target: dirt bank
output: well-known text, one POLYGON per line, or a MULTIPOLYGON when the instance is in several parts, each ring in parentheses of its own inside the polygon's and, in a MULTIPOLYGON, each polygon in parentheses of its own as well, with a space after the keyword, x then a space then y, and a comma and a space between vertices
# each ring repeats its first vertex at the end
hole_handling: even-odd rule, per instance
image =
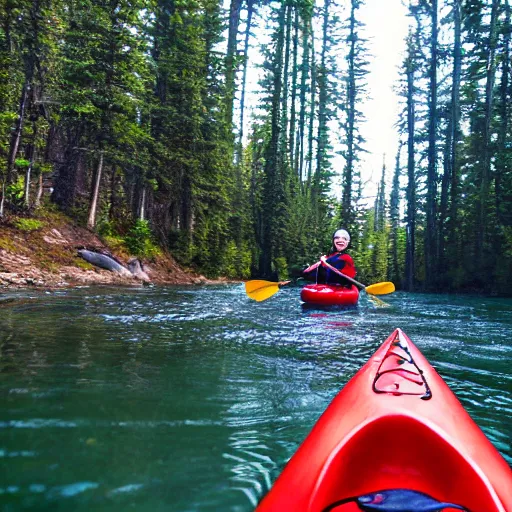
MULTIPOLYGON (((48 213, 38 220, 40 227, 29 230, 20 228, 18 218, 12 217, 0 220, 0 289, 32 287, 43 288, 58 288, 82 285, 127 285, 140 286, 144 281, 134 276, 123 275, 91 265, 78 255, 78 250, 83 248, 105 254, 110 254, 120 263, 127 267, 130 256, 122 251, 116 251, 109 247, 97 236, 88 230, 78 226, 62 215, 48 213)), ((171 256, 165 254, 150 261, 143 261, 143 267, 150 283, 163 285, 168 284, 200 284, 213 282, 202 276, 188 272, 181 268, 171 256)))

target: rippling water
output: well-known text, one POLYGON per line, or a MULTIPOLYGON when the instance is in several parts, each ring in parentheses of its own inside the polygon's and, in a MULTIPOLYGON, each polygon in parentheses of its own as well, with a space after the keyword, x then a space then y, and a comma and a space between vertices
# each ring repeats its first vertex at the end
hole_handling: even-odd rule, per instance
POLYGON ((0 505, 3 511, 50 510, 226 511, 251 511, 337 392, 395 328, 400 326, 430 360, 507 461, 512 464, 512 300, 396 293, 385 297, 387 308, 363 296, 357 309, 339 311, 302 308, 298 288, 286 287, 269 300, 258 304, 246 298, 242 284, 221 286, 129 289, 89 288, 52 292, 13 292, 0 296, 0 505))

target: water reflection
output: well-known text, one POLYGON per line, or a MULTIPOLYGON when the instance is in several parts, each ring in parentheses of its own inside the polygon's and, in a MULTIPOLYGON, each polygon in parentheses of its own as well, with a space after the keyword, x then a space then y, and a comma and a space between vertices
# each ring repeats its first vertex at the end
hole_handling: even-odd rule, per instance
POLYGON ((348 310, 301 308, 298 288, 286 287, 269 300, 258 304, 247 299, 242 285, 128 289, 87 288, 46 293, 34 292, 11 293, 0 300, 1 470, 0 503, 5 510, 67 509, 143 510, 204 511, 251 511, 335 395, 395 327, 402 327, 430 360, 497 448, 512 463, 510 420, 512 413, 512 337, 511 302, 503 300, 394 293, 384 298, 389 307, 382 307, 363 295, 358 308, 348 310))

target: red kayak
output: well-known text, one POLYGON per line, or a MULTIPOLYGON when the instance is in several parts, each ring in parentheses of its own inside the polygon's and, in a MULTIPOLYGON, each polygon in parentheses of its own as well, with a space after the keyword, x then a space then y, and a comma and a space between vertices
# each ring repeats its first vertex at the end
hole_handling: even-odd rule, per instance
POLYGON ((357 304, 359 295, 359 289, 354 285, 349 287, 321 284, 308 284, 301 289, 301 299, 304 303, 326 306, 332 306, 336 305, 343 306, 353 306, 357 304))
POLYGON ((328 407, 256 510, 260 512, 344 512, 371 511, 394 512, 427 512, 463 510, 469 512, 512 512, 512 469, 471 418, 443 380, 403 332, 398 328, 348 383, 328 407))

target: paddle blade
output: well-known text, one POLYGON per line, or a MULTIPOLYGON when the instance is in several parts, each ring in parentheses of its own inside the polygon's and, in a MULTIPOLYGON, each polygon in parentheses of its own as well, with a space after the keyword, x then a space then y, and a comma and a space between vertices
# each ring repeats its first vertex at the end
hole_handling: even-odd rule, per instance
POLYGON ((391 282, 380 282, 366 287, 365 290, 368 294, 377 295, 381 295, 393 293, 395 290, 395 285, 391 282))
POLYGON ((384 308, 391 307, 390 304, 387 303, 380 299, 376 296, 371 294, 370 293, 368 297, 372 303, 377 307, 380 308, 384 308))
POLYGON ((258 301, 263 301, 267 299, 279 291, 279 287, 277 282, 273 282, 262 280, 253 280, 245 282, 245 286, 246 294, 252 299, 258 301))

